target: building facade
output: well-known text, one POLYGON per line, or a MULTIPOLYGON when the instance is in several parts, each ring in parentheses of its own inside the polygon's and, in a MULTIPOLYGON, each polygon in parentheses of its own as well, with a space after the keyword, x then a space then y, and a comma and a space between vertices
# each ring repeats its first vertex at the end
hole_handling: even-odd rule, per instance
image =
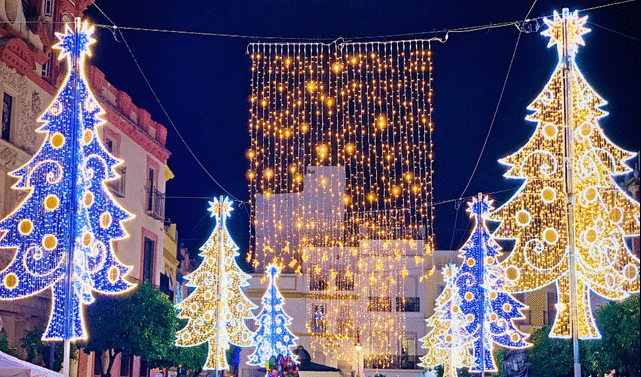
MULTIPOLYGON (((117 201, 136 217, 124 223, 130 238, 113 243, 118 257, 124 263, 133 267, 128 279, 136 283, 148 281, 157 287, 165 287, 168 295, 175 289, 177 264, 175 224, 166 228, 164 222, 164 197, 166 180, 174 176, 166 165, 170 152, 165 148, 167 128, 152 120, 148 112, 134 104, 131 97, 111 85, 100 70, 89 65, 85 73, 94 94, 106 113, 103 117, 107 122, 99 130, 101 141, 112 154, 126 162, 119 167, 121 178, 108 184, 117 201)), ((56 53, 51 47, 58 41, 54 33, 62 30, 65 22, 72 22, 75 17, 81 17, 92 0, 7 0, 0 3, 0 96, 3 101, 2 129, 0 135, 0 216, 4 217, 18 205, 25 193, 10 189, 15 180, 6 174, 26 163, 43 142, 43 136, 34 131, 39 126, 37 119, 54 97, 67 68, 58 64, 56 53)), ((0 315, 9 343, 20 350, 20 341, 25 331, 44 326, 48 317, 51 298, 48 290, 38 295, 21 300, 0 302, 0 315)), ((112 370, 112 376, 147 376, 150 372, 137 357, 119 356, 112 370)), ((88 377, 100 374, 102 355, 87 355, 80 351, 73 373, 79 376, 88 377)), ((0 250, 0 268, 4 268, 13 257, 10 250, 0 250)))

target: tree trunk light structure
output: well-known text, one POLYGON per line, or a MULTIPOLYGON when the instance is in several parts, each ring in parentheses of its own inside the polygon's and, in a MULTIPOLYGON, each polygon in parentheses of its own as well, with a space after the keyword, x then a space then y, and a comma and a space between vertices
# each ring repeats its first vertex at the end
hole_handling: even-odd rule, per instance
POLYGON ((48 325, 43 335, 42 340, 64 340, 63 375, 69 376, 70 342, 88 339, 83 312, 84 306, 94 302, 93 292, 116 294, 130 290, 135 286, 124 278, 132 269, 119 261, 113 249, 112 241, 126 239, 128 235, 122 223, 134 216, 119 205, 108 189, 106 183, 120 178, 115 168, 124 162, 109 153, 99 138, 98 129, 104 122, 102 109, 92 93, 84 73, 85 58, 91 55, 94 28, 76 18, 72 26, 65 24, 65 33, 56 33, 59 42, 52 47, 59 50, 59 59, 67 59, 68 73, 52 102, 38 120, 42 124, 36 131, 45 134, 45 140, 39 149, 25 165, 10 173, 17 181, 12 188, 27 191, 27 196, 12 213, 0 221, 0 248, 15 250, 14 258, 4 270, 0 271, 0 300, 11 300, 31 296, 51 288, 53 301, 48 325))
POLYGON ((201 248, 200 256, 204 259, 197 269, 185 277, 188 281, 187 286, 196 288, 191 294, 176 306, 180 311, 179 318, 188 319, 187 325, 176 333, 176 345, 188 347, 208 342, 209 351, 203 370, 213 370, 217 372, 229 369, 225 353, 231 344, 241 347, 251 347, 253 334, 246 326, 245 320, 253 318, 252 310, 257 307, 242 293, 242 287, 249 286, 250 276, 242 271, 234 259, 239 255, 238 248, 228 232, 226 222, 233 210, 231 201, 227 198, 219 197, 209 203, 211 216, 216 218, 216 225, 209 238, 201 248))
POLYGON ((606 137, 597 121, 608 113, 599 108, 607 103, 590 87, 577 66, 575 56, 580 45, 584 45, 583 35, 590 31, 585 26, 588 17, 579 18, 577 11, 563 10, 561 15, 554 11, 553 19, 543 19, 548 27, 542 34, 550 38, 548 48, 556 45, 559 61, 549 81, 528 109, 534 111, 525 119, 538 123, 534 135, 520 150, 500 161, 509 167, 505 177, 526 181, 511 199, 488 217, 502 222, 494 234, 496 239, 516 240, 514 249, 502 264, 510 284, 505 288, 512 292, 527 292, 555 283, 557 293, 556 316, 549 337, 572 338, 575 377, 581 377, 578 339, 597 339, 601 337, 595 322, 590 303, 590 291, 610 300, 619 300, 639 291, 639 259, 631 252, 625 238, 639 235, 639 203, 625 193, 613 178, 632 171, 626 162, 637 155, 619 148, 606 137))

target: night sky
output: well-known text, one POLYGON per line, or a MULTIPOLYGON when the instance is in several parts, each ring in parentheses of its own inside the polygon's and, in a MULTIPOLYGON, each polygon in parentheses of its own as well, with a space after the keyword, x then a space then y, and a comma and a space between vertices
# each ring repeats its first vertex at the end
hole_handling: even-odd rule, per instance
MULTIPOLYGON (((434 37, 430 32, 524 20, 533 1, 439 0, 435 1, 327 0, 288 1, 124 0, 97 0, 96 4, 117 26, 242 35, 242 37, 192 35, 122 29, 122 34, 162 104, 186 142, 210 174, 234 197, 247 201, 249 193, 245 172, 249 166, 245 154, 250 142, 248 128, 251 62, 245 48, 250 42, 318 41, 329 42, 339 37, 353 41, 394 40, 434 37), (406 33, 423 33, 406 37, 392 35, 406 33)), ((433 224, 439 249, 458 248, 465 239, 470 225, 463 202, 456 217, 455 199, 474 195, 479 192, 492 193, 498 204, 506 201, 521 183, 503 178, 505 170, 496 160, 521 148, 532 134, 535 124, 524 120, 528 105, 543 88, 557 62, 556 48, 546 49, 548 39, 535 32, 521 35, 505 90, 480 163, 468 188, 463 192, 473 171, 492 121, 519 34, 514 26, 463 33, 450 33, 447 43, 432 43, 434 66, 434 195, 436 220, 433 224)), ((579 13, 588 16, 588 26, 592 31, 585 36, 586 46, 580 49, 576 60, 586 79, 609 104, 604 108, 611 114, 600 122, 608 137, 619 146, 632 151, 639 151, 641 122, 641 58, 639 22, 641 3, 634 1, 579 13)), ((207 212, 207 198, 226 194, 202 169, 183 144, 151 92, 124 43, 117 41, 109 30, 99 27, 92 61, 115 87, 128 93, 136 105, 149 111, 153 119, 168 128, 167 146, 172 154, 167 163, 177 177, 167 183, 166 217, 178 224, 179 236, 193 253, 209 236, 213 223, 207 212)), ((535 1, 529 19, 548 16, 564 7, 581 10, 605 5, 616 1, 542 1, 535 1)), ((246 204, 236 210, 228 225, 242 251, 249 249, 249 209, 246 204)), ((95 24, 112 25, 94 6, 84 12, 95 24)))

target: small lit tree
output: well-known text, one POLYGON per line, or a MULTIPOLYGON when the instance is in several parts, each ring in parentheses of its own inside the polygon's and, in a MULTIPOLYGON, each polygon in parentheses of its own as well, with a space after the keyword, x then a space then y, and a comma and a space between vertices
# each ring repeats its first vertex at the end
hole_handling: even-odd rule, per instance
POLYGON ((242 271, 236 262, 238 246, 233 241, 227 229, 226 221, 233 209, 231 200, 222 197, 211 202, 209 210, 216 221, 216 225, 210 237, 200 249, 203 262, 195 271, 185 277, 188 281, 187 286, 196 288, 191 294, 176 306, 180 310, 179 317, 188 321, 185 327, 176 333, 176 346, 193 346, 208 342, 209 348, 208 356, 203 369, 220 371, 228 369, 225 353, 229 348, 229 343, 239 346, 246 347, 251 346, 253 333, 246 327, 245 320, 253 317, 252 310, 257 307, 242 292, 242 287, 247 286, 250 276, 242 271))
POLYGON ((442 271, 446 284, 442 293, 437 297, 434 314, 426 320, 428 326, 433 328, 420 340, 423 344, 421 348, 427 349, 426 355, 422 356, 420 366, 424 368, 433 368, 439 365, 443 365, 444 377, 456 377, 458 368, 469 368, 472 364, 473 358, 469 351, 472 344, 472 339, 464 328, 465 320, 460 310, 455 313, 451 310, 453 306, 461 306, 457 303, 460 299, 453 279, 458 268, 451 264, 444 267, 442 271))
POLYGON ((248 365, 255 365, 264 366, 272 356, 276 357, 281 354, 285 359, 290 355, 294 361, 296 357, 289 348, 296 346, 295 340, 298 338, 287 328, 291 323, 291 318, 285 312, 283 308, 284 304, 284 298, 278 289, 276 283, 280 270, 277 266, 272 264, 267 267, 266 271, 269 275, 270 282, 262 299, 263 308, 255 320, 258 328, 254 336, 255 350, 253 354, 249 356, 248 365))
POLYGON ((528 335, 518 330, 514 321, 525 318, 521 310, 528 308, 511 295, 503 291, 506 284, 505 274, 498 263, 499 246, 491 237, 484 218, 492 208, 488 197, 478 197, 469 202, 468 212, 475 221, 475 226, 469 238, 459 251, 459 255, 464 261, 454 276, 454 282, 459 300, 451 310, 456 313, 460 311, 465 319, 465 330, 473 340, 474 360, 470 372, 498 372, 493 353, 493 343, 508 348, 524 348, 530 346, 526 339, 528 335))

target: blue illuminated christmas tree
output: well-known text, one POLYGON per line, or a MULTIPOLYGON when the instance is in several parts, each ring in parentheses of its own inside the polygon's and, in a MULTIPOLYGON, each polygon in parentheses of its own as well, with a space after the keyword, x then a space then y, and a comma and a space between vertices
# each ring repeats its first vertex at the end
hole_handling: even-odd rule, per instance
POLYGON ((280 272, 280 268, 275 265, 269 265, 266 272, 269 274, 270 282, 265 294, 262 299, 263 307, 260 313, 256 318, 258 328, 254 336, 255 350, 253 354, 249 356, 248 365, 255 365, 264 366, 272 356, 276 357, 281 354, 285 359, 289 356, 296 361, 296 356, 291 352, 290 347, 296 346, 295 340, 298 338, 286 328, 291 324, 291 318, 283 311, 284 298, 277 288, 276 284, 277 278, 280 272))
POLYGON ((467 209, 471 217, 475 219, 475 227, 470 237, 459 251, 459 255, 464 261, 454 277, 460 307, 452 307, 453 312, 461 312, 466 320, 465 330, 473 339, 473 351, 474 359, 470 372, 496 372, 497 370, 493 355, 493 343, 508 348, 524 348, 530 345, 526 340, 528 335, 519 331, 513 321, 525 318, 521 311, 527 307, 503 290, 506 283, 505 273, 498 264, 499 246, 491 237, 485 222, 485 217, 492 208, 490 200, 486 196, 478 199, 474 198, 467 209))
POLYGON ((8 266, 0 272, 0 300, 10 300, 30 296, 51 288, 53 303, 48 325, 43 335, 44 340, 63 339, 87 339, 83 316, 83 305, 93 302, 92 291, 114 294, 126 291, 134 286, 125 279, 131 268, 118 261, 111 242, 129 236, 121 223, 133 217, 117 203, 105 184, 120 177, 114 169, 123 162, 109 153, 99 139, 97 129, 105 121, 99 117, 105 113, 91 92, 83 71, 86 56, 91 56, 90 45, 95 41, 92 37, 94 28, 76 21, 75 30, 66 25, 64 34, 56 32, 59 42, 53 48, 60 50, 59 59, 66 59, 70 70, 54 99, 39 120, 42 125, 37 131, 44 134, 45 139, 40 149, 25 165, 9 174, 18 179, 13 188, 28 193, 15 210, 0 222, 0 248, 12 250, 15 256, 8 266))

